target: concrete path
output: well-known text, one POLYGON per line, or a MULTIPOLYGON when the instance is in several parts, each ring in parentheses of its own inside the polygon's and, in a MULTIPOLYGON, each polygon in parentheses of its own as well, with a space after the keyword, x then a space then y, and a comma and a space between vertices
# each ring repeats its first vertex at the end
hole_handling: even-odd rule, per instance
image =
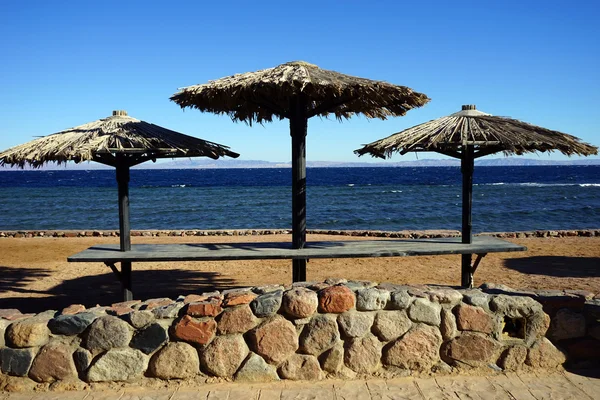
POLYGON ((568 399, 581 400, 600 399, 600 379, 588 377, 567 372, 557 372, 550 374, 517 374, 513 373, 482 377, 476 376, 459 376, 428 378, 402 378, 386 380, 301 382, 280 382, 269 384, 207 384, 195 388, 186 387, 170 390, 148 390, 132 388, 111 392, 82 391, 78 392, 8 393, 0 393, 0 400, 193 400, 235 400, 239 399, 268 400, 274 399, 281 400, 320 399, 327 400, 363 400, 388 399, 427 400, 498 399, 517 400, 568 399))

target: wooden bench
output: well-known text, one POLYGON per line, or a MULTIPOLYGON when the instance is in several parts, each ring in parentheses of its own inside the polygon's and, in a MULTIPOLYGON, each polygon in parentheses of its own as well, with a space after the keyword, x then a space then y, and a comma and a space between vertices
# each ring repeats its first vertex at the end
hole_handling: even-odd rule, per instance
POLYGON ((491 236, 475 236, 470 244, 462 244, 460 238, 371 240, 341 241, 319 241, 307 242, 304 249, 293 249, 290 242, 209 243, 169 244, 133 244, 131 251, 120 251, 118 245, 101 245, 93 246, 68 258, 68 262, 102 262, 111 268, 123 285, 125 299, 130 300, 132 296, 131 289, 131 262, 197 261, 257 260, 272 259, 307 259, 330 258, 398 257, 455 254, 476 254, 477 257, 470 271, 470 282, 481 260, 487 253, 502 252, 525 251, 526 247, 518 245, 491 236), (116 263, 121 263, 122 271, 117 270, 116 263))

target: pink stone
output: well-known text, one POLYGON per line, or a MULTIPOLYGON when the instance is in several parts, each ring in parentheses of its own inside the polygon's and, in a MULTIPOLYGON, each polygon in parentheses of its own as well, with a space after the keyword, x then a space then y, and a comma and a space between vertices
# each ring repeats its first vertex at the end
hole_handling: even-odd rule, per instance
POLYGON ((456 324, 459 330, 466 331, 473 331, 491 334, 493 330, 493 322, 490 316, 481 308, 465 304, 461 304, 456 309, 456 324))
POLYGON ((411 330, 399 339, 392 343, 385 351, 383 355, 383 362, 388 365, 396 366, 401 368, 418 371, 426 371, 439 361, 439 351, 442 340, 441 334, 437 328, 428 325, 420 324, 411 330))
POLYGON ((278 364, 286 359, 298 349, 298 337, 295 329, 292 323, 277 314, 276 316, 265 322, 248 333, 248 340, 254 352, 261 356, 271 363, 278 364))
POLYGON ((356 298, 352 290, 345 286, 332 286, 319 291, 319 311, 325 313, 342 313, 355 307, 356 298))
POLYGON ((151 310, 158 307, 170 305, 174 301, 168 298, 155 298, 157 299, 152 299, 146 300, 143 304, 145 310, 151 310))
POLYGON ((217 325, 214 319, 197 320, 186 314, 173 328, 173 335, 177 338, 184 341, 199 344, 206 344, 212 340, 215 334, 217 325))
POLYGON ((126 315, 127 314, 135 310, 130 307, 126 306, 113 306, 110 308, 110 312, 115 315, 118 316, 126 315))
POLYGON ((222 310, 219 300, 213 300, 209 301, 194 302, 188 303, 186 310, 186 314, 197 317, 210 316, 214 317, 220 314, 222 310))
POLYGON ((17 309, 0 309, 0 318, 4 318, 9 320, 13 320, 15 317, 19 317, 23 314, 17 309))
POLYGON ((41 348, 41 349, 34 360, 28 375, 34 380, 38 382, 52 382, 58 380, 63 380, 77 377, 77 372, 73 360, 73 349, 63 344, 55 343, 51 343, 41 348))
POLYGON ((233 293, 226 294, 223 304, 226 307, 234 306, 239 305, 248 304, 258 296, 251 292, 235 292, 233 293))
POLYGON ((63 309, 61 312, 62 315, 73 315, 86 310, 85 306, 81 304, 73 304, 63 309))
POLYGON ((494 356, 498 350, 498 344, 487 336, 477 333, 465 332, 456 338, 445 344, 445 348, 443 349, 443 353, 448 359, 468 363, 482 363, 489 362, 494 356))
POLYGON ((183 301, 185 305, 186 304, 187 304, 195 302, 201 302, 206 300, 210 297, 209 296, 203 295, 194 294, 190 294, 186 296, 185 297, 183 301))
POLYGON ((114 303, 110 306, 115 307, 133 307, 139 304, 141 304, 141 300, 129 300, 131 301, 126 301, 115 303, 114 303))
POLYGON ((252 311, 248 305, 244 305, 231 308, 227 308, 221 315, 217 326, 219 335, 220 334, 245 333, 256 326, 258 322, 252 311))

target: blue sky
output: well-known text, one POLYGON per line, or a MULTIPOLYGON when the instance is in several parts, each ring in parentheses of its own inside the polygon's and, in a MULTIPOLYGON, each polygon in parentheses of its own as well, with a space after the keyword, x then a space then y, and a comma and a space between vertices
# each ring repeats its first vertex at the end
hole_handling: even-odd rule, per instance
MULTIPOLYGON (((233 74, 267 68, 292 60, 304 60, 343 73, 405 85, 428 95, 433 100, 421 109, 410 111, 406 116, 382 121, 357 117, 341 123, 334 119, 310 119, 307 141, 307 159, 311 161, 369 161, 370 157, 357 158, 352 151, 364 144, 409 127, 459 110, 462 104, 476 104, 478 109, 497 115, 508 116, 578 136, 585 141, 600 146, 599 114, 600 98, 600 26, 597 21, 600 3, 592 1, 494 1, 466 2, 438 1, 407 2, 391 1, 247 1, 182 1, 164 2, 142 1, 24 1, 3 3, 0 19, 0 144, 2 150, 38 137, 108 116, 113 109, 126 109, 131 116, 181 132, 228 145, 248 160, 287 161, 291 158, 288 120, 252 127, 231 121, 228 117, 181 109, 168 98, 180 88, 233 74)), ((414 153, 403 157, 394 156, 391 161, 414 160, 414 153)), ((422 154, 419 158, 436 158, 435 154, 422 154)), ((550 159, 565 159, 556 153, 550 159)))

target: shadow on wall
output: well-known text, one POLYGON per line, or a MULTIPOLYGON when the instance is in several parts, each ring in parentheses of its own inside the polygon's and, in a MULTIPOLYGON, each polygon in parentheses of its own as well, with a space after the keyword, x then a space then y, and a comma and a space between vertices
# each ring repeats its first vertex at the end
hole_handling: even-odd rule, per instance
MULTIPOLYGON (((43 279, 50 275, 50 271, 42 269, 20 269, 0 266, 0 292, 13 292, 22 294, 22 296, 0 298, 0 308, 15 308, 24 313, 40 312, 51 309, 58 310, 72 304, 82 304, 89 308, 98 304, 107 305, 122 301, 121 285, 112 272, 104 274, 82 277, 64 281, 48 290, 38 291, 27 289, 25 284, 34 280, 43 279)), ((174 299, 183 294, 200 293, 215 290, 222 290, 237 287, 232 279, 220 277, 220 273, 203 271, 177 270, 141 270, 132 272, 134 294, 136 299, 144 299, 167 297, 174 299)))
POLYGON ((557 277, 600 277, 600 257, 575 257, 553 256, 536 256, 528 257, 507 259, 503 262, 507 268, 528 274, 539 275, 545 275, 557 277))

